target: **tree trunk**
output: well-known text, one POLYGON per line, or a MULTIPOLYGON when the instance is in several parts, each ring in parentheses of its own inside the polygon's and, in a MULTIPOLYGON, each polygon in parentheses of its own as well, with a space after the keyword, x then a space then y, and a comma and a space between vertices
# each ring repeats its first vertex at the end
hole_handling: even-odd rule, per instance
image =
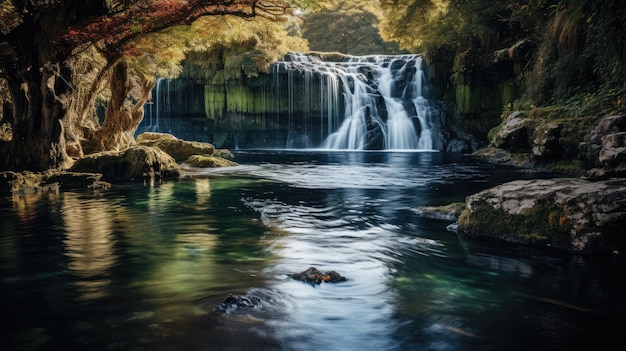
POLYGON ((125 149, 135 143, 134 133, 135 133, 144 116, 144 104, 149 100, 154 83, 142 78, 139 85, 130 78, 128 64, 122 60, 113 67, 110 82, 111 98, 108 104, 105 113, 105 118, 100 128, 94 133, 93 140, 87 142, 82 146, 86 153, 93 152, 125 149), (135 102, 132 96, 132 91, 138 89, 140 92, 135 102))
MULTIPOLYGON (((71 81, 72 71, 57 61, 51 60, 44 64, 40 64, 41 60, 34 38, 30 41, 23 40, 24 45, 18 48, 23 59, 18 61, 14 70, 5 72, 7 83, 13 104, 11 117, 5 115, 5 120, 9 120, 12 126, 13 138, 9 141, 0 141, 0 169, 21 171, 26 169, 38 171, 53 168, 63 168, 69 166, 72 161, 65 152, 62 120, 66 111, 63 94, 67 93, 69 86, 66 82, 71 81)), ((23 23, 23 33, 26 38, 33 36, 35 26, 23 23)))

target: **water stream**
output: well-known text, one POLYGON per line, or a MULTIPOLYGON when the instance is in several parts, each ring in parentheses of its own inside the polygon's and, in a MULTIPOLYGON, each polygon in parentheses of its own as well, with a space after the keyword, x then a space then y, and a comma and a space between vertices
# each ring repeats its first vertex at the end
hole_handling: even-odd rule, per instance
POLYGON ((380 350, 519 350, 624 349, 623 316, 626 311, 626 291, 620 279, 625 273, 623 265, 601 260, 511 246, 467 242, 444 229, 449 222, 422 218, 413 211, 416 206, 446 204, 507 180, 544 176, 491 165, 456 154, 425 152, 328 152, 244 151, 235 153, 241 166, 216 170, 188 169, 183 179, 150 185, 140 183, 118 184, 108 191, 31 195, 0 199, 0 347, 4 350, 380 350), (321 270, 335 270, 350 279, 346 282, 314 286, 291 279, 290 275, 313 266, 321 270), (221 314, 212 309, 230 293, 259 297, 261 306, 221 314))

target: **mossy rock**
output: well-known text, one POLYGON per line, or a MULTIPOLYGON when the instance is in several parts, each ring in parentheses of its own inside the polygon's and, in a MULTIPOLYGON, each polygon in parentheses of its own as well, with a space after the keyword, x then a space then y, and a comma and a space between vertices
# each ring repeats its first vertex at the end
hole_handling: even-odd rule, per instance
POLYGON ((182 140, 180 139, 163 138, 159 139, 144 140, 140 143, 141 145, 152 146, 156 147, 173 157, 176 162, 183 162, 193 155, 213 155, 215 148, 212 144, 208 143, 182 140))
POLYGON ((415 209, 415 212, 423 217, 440 220, 447 220, 452 221, 457 220, 462 212, 465 208, 465 202, 456 202, 447 205, 441 206, 422 206, 415 209))
POLYGON ((120 152, 104 152, 88 155, 76 161, 69 171, 78 172, 88 172, 99 173, 103 175, 103 180, 110 181, 120 181, 143 180, 156 177, 161 178, 165 178, 176 177, 180 175, 180 168, 174 159, 159 148, 139 145, 132 147, 120 152))
POLYGON ((176 137, 171 134, 165 133, 150 132, 146 132, 137 136, 137 142, 144 142, 157 140, 168 139, 172 140, 177 139, 176 137))
POLYGON ((590 254, 608 254, 621 253, 626 256, 626 240, 622 229, 626 224, 626 180, 619 179, 597 182, 592 182, 577 178, 557 178, 513 181, 469 196, 466 200, 466 208, 461 214, 458 221, 458 232, 468 237, 481 238, 496 238, 504 241, 556 248, 575 253, 590 254))
POLYGON ((191 155, 184 163, 193 167, 202 168, 215 168, 224 167, 237 166, 238 164, 234 162, 224 158, 215 156, 205 155, 191 155))
POLYGON ((230 150, 226 149, 216 149, 213 155, 219 157, 232 160, 235 156, 234 155, 230 150))

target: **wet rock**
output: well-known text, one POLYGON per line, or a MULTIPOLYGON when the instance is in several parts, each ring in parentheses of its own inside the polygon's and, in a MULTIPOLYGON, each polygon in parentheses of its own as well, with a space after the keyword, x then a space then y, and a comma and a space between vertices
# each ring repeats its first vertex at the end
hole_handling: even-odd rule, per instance
POLYGON ((58 191, 58 187, 54 188, 55 189, 42 187, 43 180, 43 176, 41 173, 27 172, 29 171, 21 172, 6 171, 4 172, 0 172, 0 195, 23 194, 27 194, 47 192, 54 192, 58 191))
POLYGON ((461 202, 458 202, 443 206, 422 206, 412 210, 419 215, 427 218, 439 220, 443 220, 456 221, 462 212, 465 208, 465 203, 461 202))
POLYGON ((233 160, 235 157, 233 153, 229 150, 227 149, 216 149, 214 152, 213 156, 220 157, 226 159, 233 160))
POLYGON ((310 268, 302 272, 294 274, 291 276, 293 279, 312 284, 321 284, 322 282, 326 282, 333 283, 347 281, 348 279, 335 271, 328 271, 323 273, 314 267, 310 267, 310 268))
POLYGON ((626 253, 626 237, 622 228, 626 228, 626 179, 617 179, 593 182, 578 178, 558 178, 514 181, 477 193, 466 198, 466 208, 462 213, 458 221, 458 232, 468 237, 483 238, 496 238, 511 242, 557 248, 571 252, 587 254, 615 254, 626 253))
POLYGON ((56 192, 68 190, 93 189, 106 189, 110 188, 110 184, 101 180, 102 175, 95 173, 81 173, 60 171, 32 172, 25 171, 19 172, 5 171, 7 172, 0 172, 0 195, 14 195, 27 194, 56 192))
POLYGON ((193 167, 204 168, 215 168, 222 167, 237 166, 237 163, 227 159, 221 157, 206 155, 191 155, 184 163, 189 165, 193 167))
POLYGON ((61 191, 69 190, 84 189, 109 189, 111 185, 110 183, 102 181, 102 174, 96 173, 87 173, 65 172, 56 172, 52 173, 48 173, 44 180, 48 184, 58 183, 61 191))
POLYGON ((138 145, 132 147, 120 152, 104 152, 88 155, 76 161, 70 170, 74 172, 90 172, 102 174, 103 180, 110 181, 122 181, 158 179, 180 176, 180 168, 173 158, 158 148, 138 145))
POLYGON ((229 294, 223 301, 215 305, 213 309, 217 312, 224 313, 231 313, 235 311, 245 309, 243 310, 253 309, 261 306, 261 302, 260 298, 253 296, 247 296, 241 295, 229 294))

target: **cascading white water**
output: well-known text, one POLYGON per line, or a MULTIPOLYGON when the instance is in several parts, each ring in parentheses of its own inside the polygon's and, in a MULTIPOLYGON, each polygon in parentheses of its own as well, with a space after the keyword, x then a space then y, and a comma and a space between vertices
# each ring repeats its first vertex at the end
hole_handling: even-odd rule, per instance
MULTIPOLYGON (((298 54, 290 54, 288 60, 277 63, 275 74, 288 73, 289 114, 290 122, 293 117, 293 106, 294 96, 303 93, 310 94, 307 82, 303 91, 297 91, 294 87, 294 72, 304 73, 307 78, 311 73, 319 79, 320 92, 318 109, 322 148, 359 150, 366 149, 412 149, 433 150, 432 132, 433 124, 431 118, 432 110, 423 94, 424 74, 422 67, 422 58, 418 55, 393 55, 349 56, 343 61, 325 61, 314 55, 298 54)), ((309 101, 309 97, 305 96, 304 101, 309 101)))

